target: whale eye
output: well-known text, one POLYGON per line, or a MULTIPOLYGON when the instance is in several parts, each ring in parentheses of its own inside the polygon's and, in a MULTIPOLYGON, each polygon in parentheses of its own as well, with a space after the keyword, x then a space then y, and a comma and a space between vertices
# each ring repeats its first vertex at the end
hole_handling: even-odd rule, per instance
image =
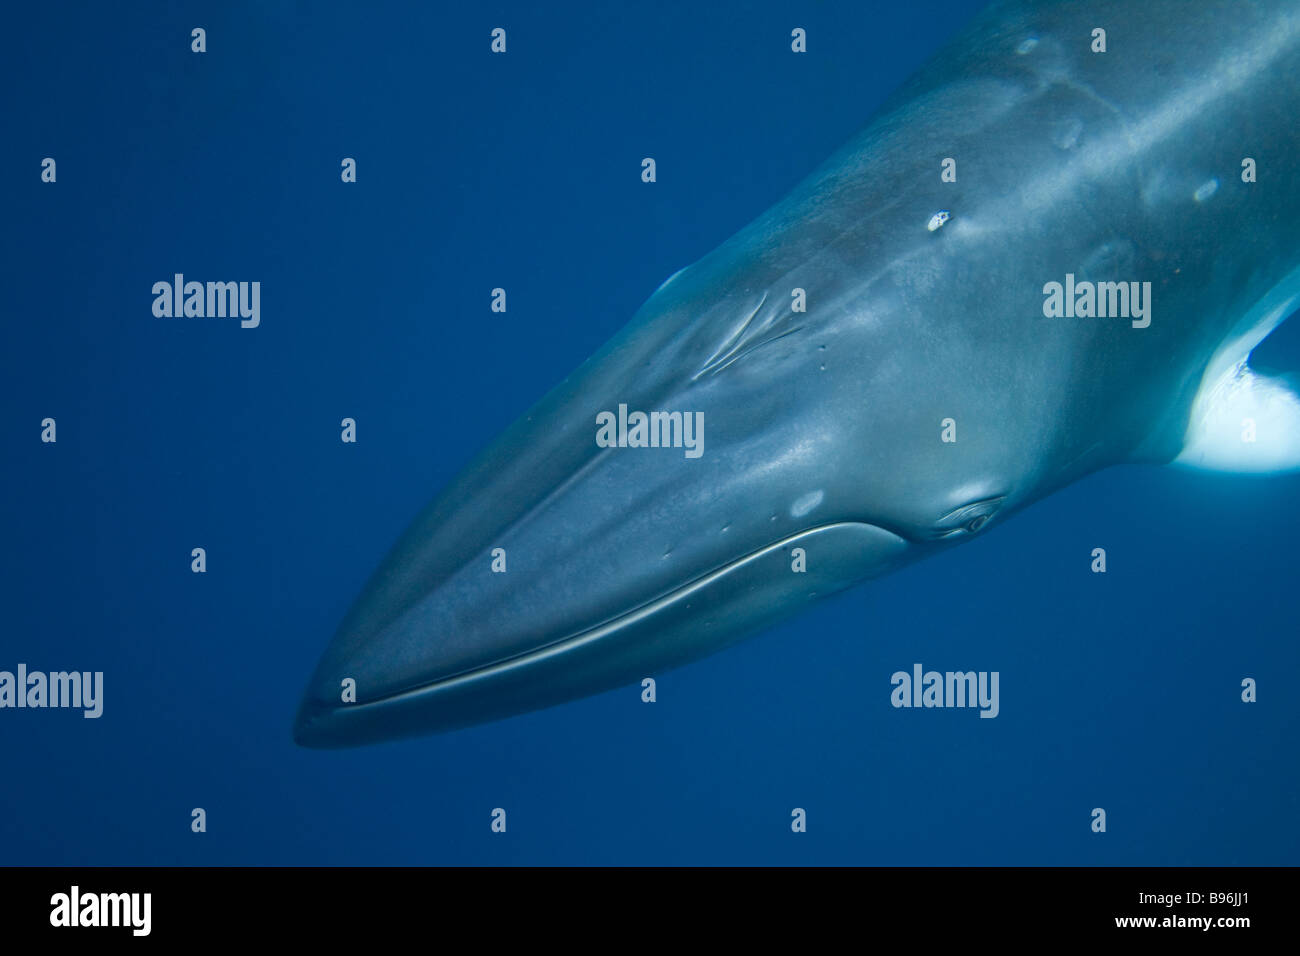
POLYGON ((978 532, 986 525, 991 517, 998 511, 1005 499, 1004 495, 976 501, 963 506, 942 517, 931 529, 930 536, 934 539, 945 539, 978 532))

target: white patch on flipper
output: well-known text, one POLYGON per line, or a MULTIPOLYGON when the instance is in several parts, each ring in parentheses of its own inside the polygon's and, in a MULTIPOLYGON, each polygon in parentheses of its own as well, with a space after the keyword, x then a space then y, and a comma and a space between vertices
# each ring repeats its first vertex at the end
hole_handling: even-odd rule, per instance
POLYGON ((1192 407, 1181 453, 1173 463, 1194 468, 1250 473, 1278 472, 1300 469, 1300 399, 1288 378, 1261 376, 1247 365, 1250 352, 1280 324, 1300 301, 1300 266, 1293 270, 1240 319, 1208 365, 1192 407), (1252 424, 1255 441, 1248 441, 1252 424))
POLYGON ((1189 423, 1185 448, 1173 463, 1194 468, 1245 473, 1268 473, 1300 469, 1300 400, 1286 380, 1258 375, 1243 361, 1228 370, 1210 390, 1197 395, 1189 423))

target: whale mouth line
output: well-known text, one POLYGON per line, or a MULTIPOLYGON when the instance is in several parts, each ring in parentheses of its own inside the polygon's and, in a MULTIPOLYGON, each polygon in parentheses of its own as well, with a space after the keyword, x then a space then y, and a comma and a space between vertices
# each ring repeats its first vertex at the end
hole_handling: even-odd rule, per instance
POLYGON ((575 632, 539 647, 447 675, 372 699, 318 711, 301 724, 299 730, 305 730, 323 719, 414 700, 460 684, 464 684, 509 671, 571 650, 598 640, 654 613, 709 585, 743 565, 788 547, 801 538, 839 528, 872 528, 908 543, 908 538, 878 524, 858 521, 839 521, 818 525, 787 535, 756 550, 729 561, 640 605, 597 624, 575 632))

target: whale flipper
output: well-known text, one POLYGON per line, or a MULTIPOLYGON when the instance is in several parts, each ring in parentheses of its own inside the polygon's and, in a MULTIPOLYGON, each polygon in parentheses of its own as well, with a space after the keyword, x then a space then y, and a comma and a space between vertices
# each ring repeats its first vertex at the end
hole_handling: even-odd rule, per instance
POLYGON ((1243 473, 1272 473, 1300 469, 1300 400, 1293 375, 1269 376, 1254 371, 1244 359, 1231 367, 1197 396, 1188 426, 1186 446, 1174 463, 1200 469, 1243 473))
POLYGON ((1250 367, 1251 353, 1300 305, 1300 265, 1292 270, 1236 322, 1234 330, 1209 363, 1189 413, 1182 451, 1172 463, 1197 469, 1254 474, 1285 472, 1300 469, 1300 381, 1294 374, 1271 375, 1250 367))

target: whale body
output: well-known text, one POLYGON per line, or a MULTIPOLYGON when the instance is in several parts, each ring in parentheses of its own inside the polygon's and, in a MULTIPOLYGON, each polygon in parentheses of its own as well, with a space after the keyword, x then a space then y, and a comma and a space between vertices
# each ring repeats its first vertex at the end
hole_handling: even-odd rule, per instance
POLYGON ((307 747, 349 746, 470 725, 633 683, 723 648, 823 597, 991 531, 1021 508, 1094 471, 1127 461, 1270 473, 1300 466, 1300 405, 1286 380, 1250 369, 1250 351, 1295 308, 1300 289, 1300 5, 1293 0, 1103 0, 1087 3, 995 2, 910 80, 862 131, 769 211, 655 291, 621 332, 499 437, 419 515, 372 578, 320 659, 297 714, 294 738, 307 747))

